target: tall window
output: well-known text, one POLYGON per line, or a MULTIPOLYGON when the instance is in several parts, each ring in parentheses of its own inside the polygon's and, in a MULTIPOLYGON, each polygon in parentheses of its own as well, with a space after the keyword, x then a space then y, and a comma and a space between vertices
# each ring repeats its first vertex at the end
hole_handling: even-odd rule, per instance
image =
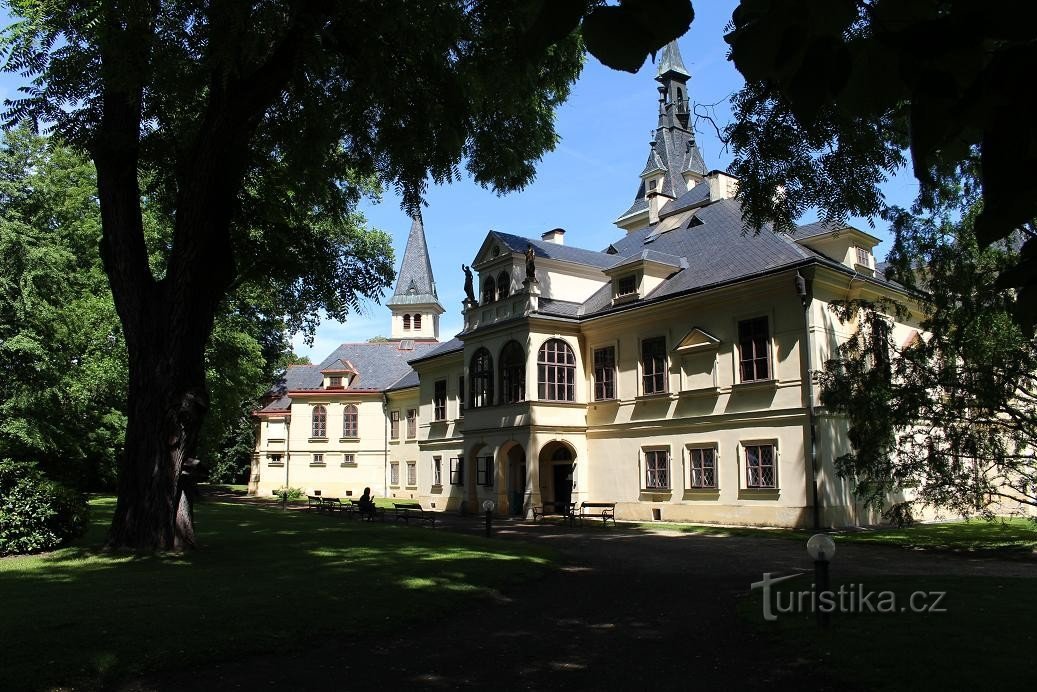
POLYGON ((398 410, 390 411, 390 439, 399 439, 400 429, 400 413, 398 410))
POLYGON ((484 281, 482 288, 482 303, 486 304, 494 301, 496 297, 496 286, 494 278, 491 276, 484 281))
POLYGON ((407 473, 406 482, 407 486, 417 486, 416 471, 416 461, 407 461, 407 473))
POLYGON ((390 464, 390 485, 397 486, 399 485, 400 474, 399 463, 398 461, 391 461, 390 464))
POLYGON ((311 437, 316 438, 326 438, 327 434, 327 415, 326 408, 322 405, 317 405, 312 409, 311 420, 311 437))
POLYGON ((567 343, 559 339, 550 339, 541 346, 538 355, 538 380, 539 396, 540 400, 563 401, 575 401, 575 358, 572 350, 567 343))
POLYGON ((607 400, 616 398, 615 387, 615 346, 594 349, 594 400, 607 400))
POLYGON ((459 416, 463 416, 463 412, 465 407, 465 379, 463 375, 458 377, 458 400, 459 416))
POLYGON ((523 401, 525 397, 525 354, 521 345, 515 341, 509 341, 503 348, 500 355, 501 403, 511 403, 523 401))
POLYGON ((413 314, 413 330, 420 330, 421 328, 422 318, 421 314, 413 314))
POLYGON ((407 438, 412 439, 416 437, 417 423, 417 409, 408 409, 406 412, 406 424, 407 438))
POLYGON ((511 280, 510 275, 506 272, 501 272, 497 278, 497 298, 500 299, 506 298, 510 294, 511 284, 511 280))
POLYGON ((471 404, 473 408, 491 405, 493 400, 493 377, 492 358, 488 350, 481 348, 473 356, 470 364, 471 404))
POLYGON ((696 448, 689 449, 690 465, 690 482, 692 488, 715 488, 717 484, 716 475, 716 449, 712 447, 696 448))
POLYGON ((437 456, 433 458, 432 470, 433 486, 442 486, 442 470, 441 457, 437 456))
POLYGON ((411 316, 408 314, 403 314, 403 330, 411 330, 411 316))
POLYGON ((642 366, 643 394, 655 394, 667 392, 667 356, 664 336, 643 340, 641 346, 641 362, 642 366))
POLYGON ((751 488, 776 488, 776 478, 774 460, 774 447, 770 445, 746 445, 745 450, 746 468, 746 487, 751 488))
POLYGON ((857 264, 864 266, 870 266, 869 258, 870 252, 866 249, 859 246, 855 248, 856 252, 856 258, 857 264))
POLYGON ((464 458, 462 457, 450 458, 450 485, 463 485, 464 481, 464 458))
POLYGON ((493 486, 494 482, 493 475, 493 458, 489 456, 477 458, 477 484, 483 486, 493 486))
POLYGON ((343 428, 342 437, 353 438, 358 437, 358 410, 356 405, 348 404, 344 407, 343 414, 343 428))
POLYGON ((764 316, 738 322, 740 371, 742 382, 765 380, 770 377, 769 358, 769 341, 768 318, 764 316))
POLYGON ((434 412, 434 420, 438 421, 442 421, 446 419, 446 406, 447 400, 446 387, 447 383, 445 379, 434 382, 434 394, 433 398, 434 412))
POLYGON ((646 489, 670 489, 669 474, 669 454, 667 450, 649 450, 645 452, 646 489))

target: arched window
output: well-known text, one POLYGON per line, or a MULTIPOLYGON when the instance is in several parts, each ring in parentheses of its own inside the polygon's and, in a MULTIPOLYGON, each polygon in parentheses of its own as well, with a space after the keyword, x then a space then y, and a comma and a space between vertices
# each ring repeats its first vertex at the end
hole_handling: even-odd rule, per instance
POLYGON ((408 314, 403 314, 403 330, 411 330, 411 316, 408 314))
POLYGON ((469 368, 471 407, 488 406, 492 404, 493 394, 493 375, 492 358, 489 352, 485 348, 481 348, 473 355, 469 368))
POLYGON ((538 354, 538 380, 539 398, 543 400, 564 401, 575 401, 575 358, 572 350, 567 343, 559 339, 551 339, 544 343, 538 354))
POLYGON ((311 437, 316 438, 325 438, 327 435, 327 415, 326 408, 322 405, 313 406, 311 418, 311 437))
POLYGON ((491 275, 484 281, 482 289, 482 299, 483 305, 494 301, 496 296, 496 287, 494 279, 491 275))
POLYGON ((413 330, 421 330, 421 314, 413 314, 413 330))
POLYGON ((497 298, 502 299, 507 297, 510 295, 511 283, 511 276, 506 272, 501 272, 497 278, 497 298))
POLYGON ((510 341, 501 349, 500 360, 501 403, 513 403, 525 400, 525 353, 521 345, 515 341, 510 341))
POLYGON ((343 437, 354 438, 358 437, 358 410, 356 405, 348 404, 344 407, 343 420, 343 437))

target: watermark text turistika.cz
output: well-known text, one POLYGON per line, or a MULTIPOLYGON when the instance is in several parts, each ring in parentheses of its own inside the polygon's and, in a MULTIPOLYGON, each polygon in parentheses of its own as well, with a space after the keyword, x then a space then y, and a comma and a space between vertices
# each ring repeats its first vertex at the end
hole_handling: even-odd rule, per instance
POLYGON ((775 577, 770 573, 764 573, 762 581, 751 583, 751 590, 762 590, 763 620, 775 622, 780 614, 804 613, 943 613, 947 610, 942 604, 946 595, 945 591, 915 591, 903 596, 889 590, 875 591, 867 589, 864 584, 843 584, 836 589, 826 590, 816 593, 813 587, 799 591, 775 589, 775 585, 803 575, 795 574, 775 577))

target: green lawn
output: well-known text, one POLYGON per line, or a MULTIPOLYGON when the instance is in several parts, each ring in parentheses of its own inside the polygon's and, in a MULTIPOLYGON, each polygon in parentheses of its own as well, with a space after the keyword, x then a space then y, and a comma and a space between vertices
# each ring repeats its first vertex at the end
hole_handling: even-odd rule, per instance
MULTIPOLYGON (((867 690, 902 690, 1025 689, 1033 686, 1033 655, 1037 637, 1027 620, 1037 609, 1037 582, 1032 579, 995 577, 890 577, 860 582, 870 591, 892 590, 897 596, 896 607, 908 604, 911 592, 926 591, 926 597, 917 597, 918 605, 937 603, 933 592, 947 592, 938 605, 947 612, 912 612, 833 614, 829 629, 818 628, 814 615, 778 615, 778 621, 765 622, 762 616, 762 598, 758 590, 745 598, 740 608, 741 616, 752 621, 763 636, 773 642, 783 654, 774 666, 778 671, 798 677, 809 675, 828 682, 828 687, 867 690)), ((809 576, 781 584, 784 591, 809 589, 811 581, 809 576)))
MULTIPOLYGON (((1037 524, 1022 518, 1001 518, 991 521, 975 520, 932 524, 921 524, 901 529, 889 528, 876 530, 840 531, 831 534, 836 543, 865 543, 898 546, 906 549, 1001 554, 1025 554, 1037 550, 1037 524)), ((645 530, 664 529, 715 537, 741 537, 774 538, 805 541, 816 532, 811 530, 743 527, 728 527, 694 524, 656 523, 635 524, 645 530)))
POLYGON ((99 545, 114 508, 113 498, 93 500, 93 525, 80 545, 43 555, 0 559, 0 636, 5 664, 0 668, 0 689, 42 688, 71 684, 88 688, 103 686, 128 675, 269 650, 283 651, 330 633, 389 628, 410 620, 427 618, 487 596, 503 586, 539 576, 549 568, 551 554, 526 545, 498 542, 436 530, 357 521, 299 510, 285 512, 275 507, 211 502, 198 505, 196 519, 201 550, 183 555, 141 556, 101 553, 89 547, 99 545))

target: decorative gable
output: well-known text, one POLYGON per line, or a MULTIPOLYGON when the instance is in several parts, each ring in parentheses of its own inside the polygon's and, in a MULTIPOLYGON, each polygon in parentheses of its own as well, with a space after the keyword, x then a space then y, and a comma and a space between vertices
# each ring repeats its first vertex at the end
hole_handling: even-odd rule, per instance
POLYGON ((718 349, 721 340, 702 329, 695 327, 684 336, 678 343, 673 350, 678 353, 693 353, 718 349))
POLYGON ((330 389, 334 390, 347 388, 358 374, 357 370, 350 361, 339 359, 326 368, 321 371, 324 389, 330 389))

